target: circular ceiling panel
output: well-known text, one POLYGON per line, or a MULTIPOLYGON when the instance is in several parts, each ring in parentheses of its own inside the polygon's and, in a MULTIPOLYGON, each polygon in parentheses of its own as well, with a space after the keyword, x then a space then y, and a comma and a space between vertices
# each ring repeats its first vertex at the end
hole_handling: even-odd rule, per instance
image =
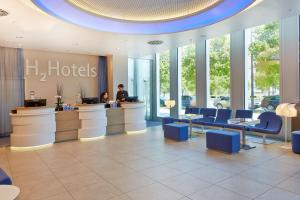
POLYGON ((187 16, 196 14, 202 11, 210 8, 216 5, 223 0, 67 0, 70 4, 87 12, 89 12, 99 16, 115 19, 131 21, 159 21, 170 20, 187 16))
POLYGON ((213 24, 228 18, 242 11, 257 0, 170 0, 86 0, 32 0, 38 7, 49 14, 69 22, 85 27, 101 31, 128 34, 158 34, 179 32, 206 26, 213 24), (197 9, 190 9, 195 6, 197 1, 200 5, 197 9), (113 1, 114 5, 107 6, 113 1), (133 2, 137 4, 129 7, 133 2), (100 2, 104 2, 103 7, 101 6, 100 2), (181 5, 185 5, 183 9, 181 5), (166 5, 163 8, 162 4, 166 5), (101 7, 101 13, 99 10, 101 7))

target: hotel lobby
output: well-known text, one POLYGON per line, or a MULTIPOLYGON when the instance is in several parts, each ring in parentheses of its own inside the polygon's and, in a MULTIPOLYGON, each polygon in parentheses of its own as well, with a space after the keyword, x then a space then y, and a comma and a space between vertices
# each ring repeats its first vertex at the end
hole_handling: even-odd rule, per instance
POLYGON ((0 200, 220 200, 300 200, 300 0, 290 0, 135 0, 0 0, 0 200))

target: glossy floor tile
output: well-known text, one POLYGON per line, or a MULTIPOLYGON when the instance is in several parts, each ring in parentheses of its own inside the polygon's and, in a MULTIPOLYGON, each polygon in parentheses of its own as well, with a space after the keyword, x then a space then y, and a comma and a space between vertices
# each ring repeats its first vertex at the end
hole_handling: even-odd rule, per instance
POLYGON ((246 200, 250 199, 267 200, 300 200, 299 186, 300 182, 300 156, 280 148, 281 144, 263 145, 256 144, 257 148, 247 151, 241 150, 238 154, 230 155, 205 149, 205 135, 191 139, 186 142, 176 142, 164 139, 161 126, 148 128, 146 133, 131 135, 116 135, 100 140, 86 142, 74 141, 55 144, 51 147, 43 149, 30 151, 11 151, 8 147, 0 148, 0 165, 13 179, 14 184, 21 188, 20 200, 163 200, 246 200))

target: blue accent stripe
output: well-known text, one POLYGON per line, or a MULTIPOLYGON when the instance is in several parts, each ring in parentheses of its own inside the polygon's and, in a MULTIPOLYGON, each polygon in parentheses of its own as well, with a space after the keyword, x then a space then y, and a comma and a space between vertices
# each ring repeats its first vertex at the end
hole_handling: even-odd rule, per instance
POLYGON ((157 22, 141 22, 119 21, 98 16, 93 15, 87 12, 85 12, 71 5, 64 0, 33 0, 34 3, 41 9, 49 14, 59 18, 77 25, 101 31, 128 34, 156 34, 171 33, 185 31, 210 25, 228 18, 242 11, 252 4, 256 0, 224 0, 216 6, 204 12, 184 18, 177 19, 169 21, 157 22))

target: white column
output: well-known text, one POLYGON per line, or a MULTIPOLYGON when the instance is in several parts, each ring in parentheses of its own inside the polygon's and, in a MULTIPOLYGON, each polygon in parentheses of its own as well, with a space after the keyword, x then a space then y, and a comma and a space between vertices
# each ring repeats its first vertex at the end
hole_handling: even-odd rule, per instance
POLYGON ((297 103, 299 99, 299 15, 294 17, 288 18, 281 20, 281 34, 280 39, 281 37, 280 46, 280 80, 281 78, 280 85, 281 101, 291 103, 297 103))
POLYGON ((230 78, 231 100, 231 108, 235 111, 238 109, 243 109, 245 106, 245 69, 246 71, 245 64, 245 32, 243 31, 239 31, 237 32, 231 33, 230 42, 230 65, 231 67, 230 72, 231 80, 230 78))
POLYGON ((208 81, 207 64, 206 46, 206 42, 205 39, 202 39, 196 42, 196 105, 199 107, 207 107, 207 100, 208 88, 207 79, 208 81))
POLYGON ((179 85, 178 60, 178 49, 174 47, 170 51, 170 99, 174 100, 176 101, 176 105, 170 111, 170 116, 177 118, 179 113, 179 105, 181 101, 179 99, 179 88, 178 90, 179 85))

